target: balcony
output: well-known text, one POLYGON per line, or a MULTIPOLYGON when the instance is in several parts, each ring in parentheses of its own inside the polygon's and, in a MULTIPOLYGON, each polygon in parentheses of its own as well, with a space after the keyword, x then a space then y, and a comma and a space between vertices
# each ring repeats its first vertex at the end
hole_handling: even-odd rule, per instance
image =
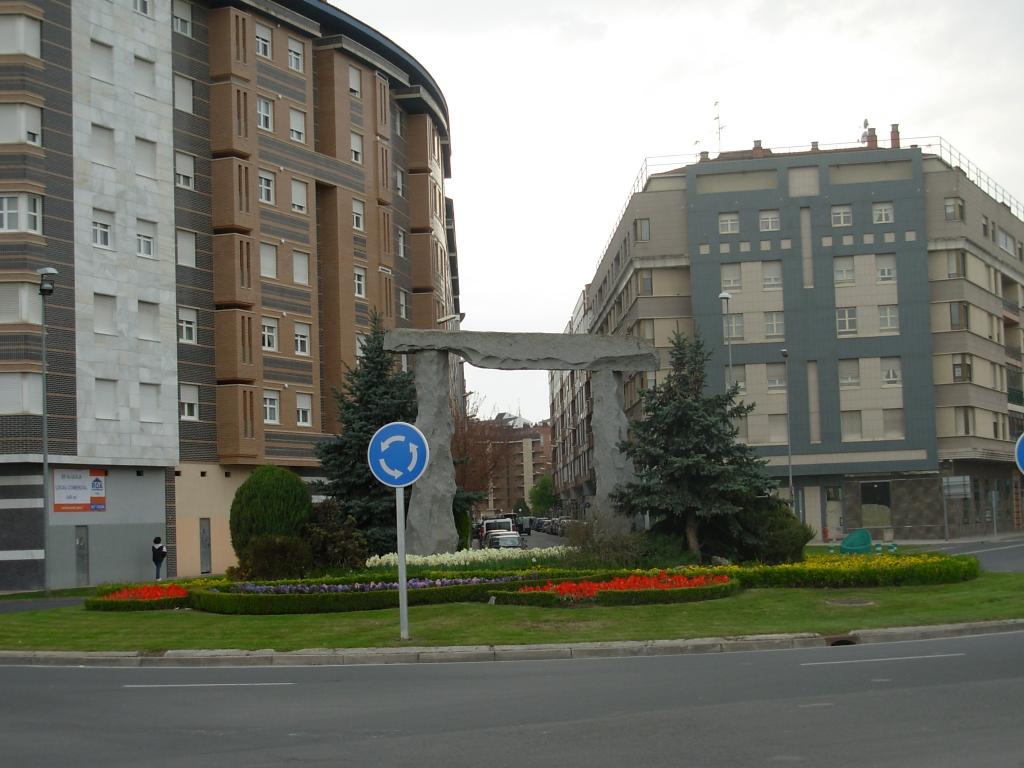
POLYGON ((259 300, 259 280, 254 279, 252 241, 249 237, 231 234, 213 236, 214 280, 214 301, 219 308, 228 308, 233 307, 249 309, 259 300))
POLYGON ((1019 365, 1022 361, 1022 350, 1018 347, 1014 347, 1006 344, 1005 348, 1006 356, 1010 359, 1016 361, 1019 365))
POLYGON ((260 352, 258 332, 255 315, 251 312, 234 309, 217 310, 214 315, 216 362, 216 377, 219 383, 253 383, 262 377, 262 356, 260 352))
POLYGON ((1024 406, 1024 389, 1008 388, 1008 402, 1013 405, 1024 406))
POLYGON ((218 429, 217 434, 219 459, 225 463, 254 463, 259 461, 262 451, 264 435, 263 426, 261 393, 254 387, 239 385, 218 385, 217 390, 218 429))

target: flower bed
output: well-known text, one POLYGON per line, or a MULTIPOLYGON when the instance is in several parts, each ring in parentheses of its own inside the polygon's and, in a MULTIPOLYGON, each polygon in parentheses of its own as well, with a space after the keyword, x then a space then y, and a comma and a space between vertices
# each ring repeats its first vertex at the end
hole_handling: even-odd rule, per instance
POLYGON ((904 554, 812 555, 803 562, 770 566, 762 565, 736 565, 711 568, 692 566, 682 568, 677 571, 686 575, 723 574, 738 577, 746 588, 774 587, 850 588, 855 587, 928 585, 965 581, 978 577, 980 570, 978 560, 968 556, 953 556, 934 553, 904 554))
POLYGON ((176 584, 168 584, 162 585, 149 584, 145 585, 114 586, 102 591, 98 596, 85 599, 85 608, 89 610, 122 611, 161 610, 187 607, 189 602, 189 591, 176 584))
POLYGON ((525 586, 514 592, 493 591, 496 602, 503 604, 537 605, 545 607, 570 604, 593 603, 606 606, 690 602, 719 598, 734 594, 740 587, 740 581, 723 574, 708 574, 692 576, 661 571, 655 574, 637 572, 603 581, 564 581, 560 583, 549 582, 540 586, 525 586))
MULTIPOLYGON (((520 561, 525 565, 539 562, 560 560, 575 549, 567 546, 557 546, 548 548, 525 550, 511 548, 507 549, 472 549, 425 556, 407 555, 406 560, 408 566, 423 566, 431 568, 446 568, 520 561)), ((397 568, 397 553, 371 556, 366 562, 366 569, 397 568)))
MULTIPOLYGON (((395 591, 399 588, 399 582, 379 581, 338 583, 269 583, 265 584, 246 582, 231 585, 226 589, 212 588, 213 592, 224 591, 239 594, 270 594, 281 595, 395 591)), ((525 581, 527 577, 508 576, 485 578, 478 577, 458 578, 411 578, 406 581, 409 590, 442 587, 477 585, 493 585, 516 581, 525 581)))

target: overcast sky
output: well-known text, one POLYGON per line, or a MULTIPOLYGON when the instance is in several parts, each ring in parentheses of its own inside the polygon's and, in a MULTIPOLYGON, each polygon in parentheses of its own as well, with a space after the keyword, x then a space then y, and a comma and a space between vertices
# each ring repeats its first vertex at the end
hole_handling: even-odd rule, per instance
MULTIPOLYGON (((757 138, 768 148, 857 141, 865 117, 887 139, 891 122, 900 123, 903 139, 941 135, 1019 200, 1024 198, 1024 44, 1024 4, 1019 0, 978 0, 974 3, 906 0, 703 0, 524 0, 503 4, 469 0, 332 0, 334 4, 391 38, 423 64, 445 93, 451 120, 453 172, 446 191, 455 201, 464 330, 562 332, 583 286, 590 279, 645 157, 718 151, 713 102, 719 101, 723 150, 749 148, 757 138)), ((483 414, 504 409, 536 421, 549 416, 545 373, 484 371, 467 367, 467 388, 484 397, 483 414)))

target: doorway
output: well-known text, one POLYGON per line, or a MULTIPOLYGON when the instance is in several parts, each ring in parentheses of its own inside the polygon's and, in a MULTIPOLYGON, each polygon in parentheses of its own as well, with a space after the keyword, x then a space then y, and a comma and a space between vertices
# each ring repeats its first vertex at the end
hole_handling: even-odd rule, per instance
POLYGON ((89 585, 89 547, 88 526, 75 526, 75 533, 76 577, 76 586, 80 587, 89 585))
POLYGON ((210 574, 212 569, 211 539, 210 518, 199 518, 199 539, 200 561, 200 569, 202 575, 210 574))

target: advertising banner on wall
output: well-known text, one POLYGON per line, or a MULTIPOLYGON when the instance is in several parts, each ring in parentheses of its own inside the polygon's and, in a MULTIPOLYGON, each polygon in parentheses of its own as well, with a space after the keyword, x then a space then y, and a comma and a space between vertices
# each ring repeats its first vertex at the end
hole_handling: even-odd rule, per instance
POLYGON ((105 489, 106 471, 101 469, 54 469, 53 474, 53 512, 106 512, 106 493, 105 489))

